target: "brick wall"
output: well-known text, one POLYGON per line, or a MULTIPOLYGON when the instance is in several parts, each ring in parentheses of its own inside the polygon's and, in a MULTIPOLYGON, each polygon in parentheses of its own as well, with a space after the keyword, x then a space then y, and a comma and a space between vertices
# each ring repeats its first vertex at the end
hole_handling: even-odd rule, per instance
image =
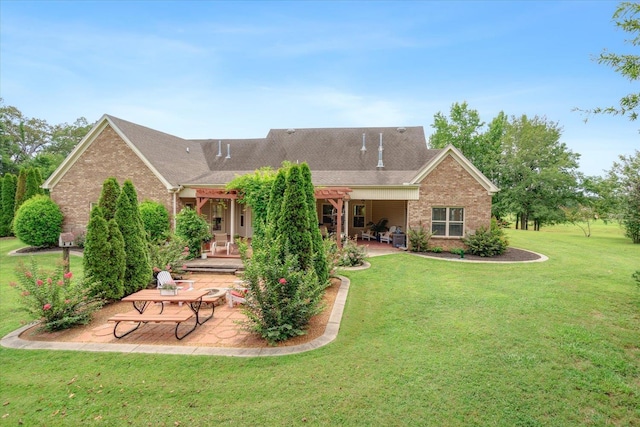
MULTIPOLYGON (((472 231, 481 226, 490 226, 492 197, 488 194, 487 190, 483 187, 451 156, 447 156, 424 180, 421 184, 419 200, 415 201, 409 201, 408 210, 408 222, 410 228, 420 227, 420 222, 427 230, 431 230, 432 207, 464 207, 464 225, 465 233, 472 231)), ((465 247, 459 238, 434 237, 430 241, 430 247, 438 246, 446 250, 465 247)))
POLYGON ((107 126, 96 138, 51 191, 51 197, 60 207, 64 215, 63 232, 84 233, 89 220, 90 204, 98 202, 104 180, 110 177, 115 177, 121 186, 126 179, 130 179, 135 187, 139 201, 152 200, 163 203, 171 215, 173 196, 140 159, 126 144, 111 127, 107 126))

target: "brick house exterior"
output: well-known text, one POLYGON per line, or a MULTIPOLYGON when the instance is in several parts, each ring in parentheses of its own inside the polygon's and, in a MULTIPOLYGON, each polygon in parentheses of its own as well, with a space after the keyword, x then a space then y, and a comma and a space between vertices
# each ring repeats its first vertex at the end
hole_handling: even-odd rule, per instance
MULTIPOLYGON (((121 185, 127 178, 133 182, 140 200, 154 200, 164 205, 172 217, 185 206, 197 208, 209 221, 213 231, 223 231, 231 235, 252 236, 250 209, 236 204, 233 198, 205 194, 223 194, 225 185, 236 176, 252 172, 264 166, 278 168, 283 161, 308 162, 316 188, 340 187, 349 189, 343 205, 342 231, 351 236, 357 235, 382 218, 404 230, 421 226, 449 235, 432 237, 432 245, 448 249, 462 246, 461 235, 490 224, 492 195, 499 190, 453 146, 436 150, 428 148, 422 127, 373 128, 274 129, 264 138, 241 140, 187 140, 106 115, 101 119, 44 184, 64 214, 63 231, 81 234, 86 230, 92 203, 98 202, 104 180, 114 176, 121 185)), ((329 201, 318 199, 317 206, 319 224, 335 225, 336 209, 329 201)))

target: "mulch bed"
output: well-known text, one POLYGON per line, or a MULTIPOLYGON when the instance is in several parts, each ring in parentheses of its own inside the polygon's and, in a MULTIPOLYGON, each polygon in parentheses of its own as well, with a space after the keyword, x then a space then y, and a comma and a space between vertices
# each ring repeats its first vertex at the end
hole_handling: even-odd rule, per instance
POLYGON ((483 257, 466 253, 464 255, 464 259, 461 259, 459 254, 453 254, 449 252, 434 253, 432 252, 418 254, 427 257, 445 259, 458 260, 462 261, 466 260, 471 261, 509 262, 514 262, 535 261, 542 258, 539 254, 522 249, 512 248, 508 248, 503 254, 492 257, 483 257))

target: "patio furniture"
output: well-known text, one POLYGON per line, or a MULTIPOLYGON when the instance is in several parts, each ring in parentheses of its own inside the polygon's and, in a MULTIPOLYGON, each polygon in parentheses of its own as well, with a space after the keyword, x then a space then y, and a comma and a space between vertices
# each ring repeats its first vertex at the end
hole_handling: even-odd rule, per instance
POLYGON ((228 238, 226 233, 214 233, 214 240, 211 245, 211 250, 213 255, 216 255, 217 248, 222 247, 226 248, 226 254, 229 255, 230 253, 231 242, 228 238))
POLYGON ((243 285, 247 283, 242 280, 238 280, 234 282, 234 287, 227 289, 226 295, 226 299, 228 304, 228 306, 232 308, 236 304, 242 304, 246 303, 246 297, 248 290, 246 287, 238 286, 236 285, 243 285))
POLYGON ((372 239, 376 240, 376 233, 373 231, 369 229, 370 230, 366 230, 362 231, 361 235, 361 239, 364 240, 365 239, 369 241, 372 239))
POLYGON ((392 243, 392 234, 395 233, 396 227, 397 226, 391 226, 388 231, 384 231, 386 232, 380 234, 380 242, 392 243))
MULTIPOLYGON (((173 284, 178 285, 182 283, 188 283, 189 285, 188 290, 192 290, 193 286, 194 280, 177 280, 172 278, 171 274, 167 271, 160 271, 157 276, 157 282, 158 288, 162 288, 166 284, 173 284)), ((178 286, 178 289, 182 289, 182 287, 178 286)))

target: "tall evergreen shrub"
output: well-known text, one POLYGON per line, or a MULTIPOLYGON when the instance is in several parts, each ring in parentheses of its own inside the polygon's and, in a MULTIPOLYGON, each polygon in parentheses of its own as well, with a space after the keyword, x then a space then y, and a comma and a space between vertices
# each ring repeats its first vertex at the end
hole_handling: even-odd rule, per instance
POLYGON ((41 187, 42 183, 38 169, 32 167, 27 170, 25 191, 24 200, 27 200, 36 195, 45 193, 41 187))
POLYGON ((103 183, 101 195, 98 204, 102 208, 103 216, 107 222, 108 221, 115 217, 117 203, 121 190, 116 178, 112 177, 106 179, 103 183))
POLYGON ((108 224, 103 217, 102 210, 98 205, 91 210, 90 219, 87 227, 84 245, 83 260, 84 274, 91 286, 91 293, 94 295, 103 295, 108 299, 112 298, 108 295, 109 282, 106 278, 108 274, 109 264, 110 243, 108 237, 108 224))
POLYGON ((318 217, 316 205, 315 190, 312 181, 311 171, 307 163, 301 163, 300 169, 305 187, 306 196, 308 208, 308 212, 312 242, 314 257, 314 267, 320 283, 326 283, 329 279, 329 265, 326 252, 324 248, 324 244, 318 223, 318 217))
POLYGON ((0 217, 0 237, 4 237, 13 235, 12 226, 15 210, 14 208, 15 204, 15 197, 17 182, 17 178, 14 174, 6 173, 2 179, 3 183, 2 188, 2 197, 1 201, 2 205, 2 213, 0 217))
POLYGON ((152 275, 147 244, 138 209, 137 195, 132 182, 128 180, 123 183, 122 190, 118 198, 115 219, 119 227, 125 243, 126 264, 125 277, 125 295, 128 295, 146 287, 151 281, 152 275))
POLYGON ((14 210, 16 212, 25 200, 27 171, 24 167, 19 172, 16 189, 15 195, 14 210))

